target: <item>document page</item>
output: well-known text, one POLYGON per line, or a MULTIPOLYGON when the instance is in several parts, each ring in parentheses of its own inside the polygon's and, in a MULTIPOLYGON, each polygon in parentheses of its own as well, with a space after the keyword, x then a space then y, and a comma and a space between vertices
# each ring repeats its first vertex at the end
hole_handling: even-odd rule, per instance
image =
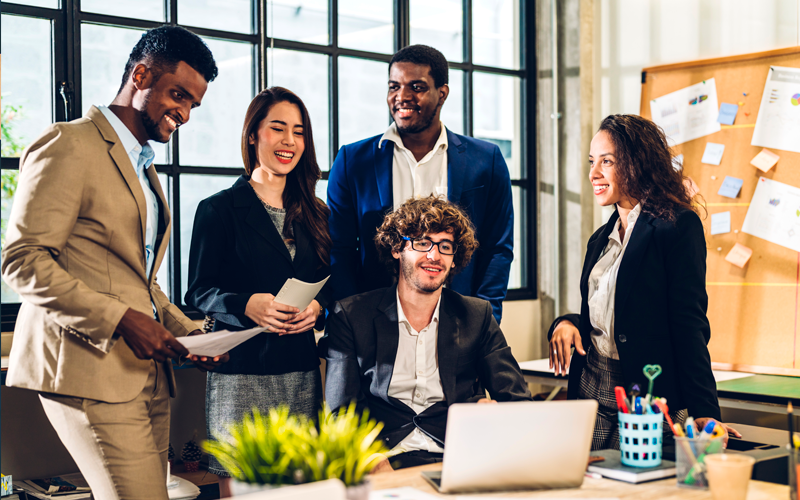
POLYGON ((800 153, 800 88, 800 68, 781 67, 773 66, 769 70, 751 144, 755 146, 760 146, 800 153))
POLYGON ((258 327, 241 331, 233 331, 223 330, 201 335, 180 337, 176 339, 187 348, 192 355, 213 357, 224 354, 245 341, 266 330, 266 327, 258 327))
POLYGON ((717 120, 719 113, 715 80, 712 78, 652 100, 650 104, 652 120, 663 129, 667 136, 670 146, 678 145, 721 130, 720 124, 717 120))
POLYGON ((325 284, 330 276, 317 283, 307 283, 295 278, 288 279, 275 297, 275 302, 286 305, 296 307, 302 311, 306 309, 314 298, 325 284))
POLYGON ((742 227, 742 231, 793 250, 800 252, 800 189, 762 176, 758 183, 742 227))

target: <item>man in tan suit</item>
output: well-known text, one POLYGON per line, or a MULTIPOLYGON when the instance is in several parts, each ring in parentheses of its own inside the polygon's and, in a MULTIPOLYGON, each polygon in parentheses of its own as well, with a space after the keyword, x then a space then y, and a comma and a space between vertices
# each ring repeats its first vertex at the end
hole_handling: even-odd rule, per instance
MULTIPOLYGON (((54 123, 25 150, 21 159, 19 183, 10 219, 2 265, 3 278, 23 299, 17 320, 7 380, 9 386, 39 391, 44 410, 98 499, 166 499, 166 465, 169 440, 169 397, 175 394, 171 360, 189 354, 175 337, 200 333, 195 324, 170 302, 155 280, 170 234, 170 213, 155 170, 149 140, 166 143, 174 130, 189 120, 190 110, 199 105, 209 83, 218 73, 211 52, 198 36, 182 28, 166 26, 146 32, 131 52, 119 93, 109 107, 92 107, 85 117, 68 123, 54 123)), ((227 357, 192 359, 204 369, 212 369, 227 357)))

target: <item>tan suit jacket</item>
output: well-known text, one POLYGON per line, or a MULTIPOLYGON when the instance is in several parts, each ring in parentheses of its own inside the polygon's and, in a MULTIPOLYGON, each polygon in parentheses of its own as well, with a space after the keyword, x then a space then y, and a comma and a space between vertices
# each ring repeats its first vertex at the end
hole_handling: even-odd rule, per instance
MULTIPOLYGON (((19 180, 2 255, 2 277, 22 298, 11 351, 7 385, 17 387, 114 403, 133 400, 144 387, 152 361, 138 360, 126 343, 113 332, 128 307, 152 316, 151 300, 163 325, 176 336, 182 336, 198 327, 171 303, 155 281, 155 274, 164 256, 170 233, 170 214, 154 167, 147 170, 148 179, 160 203, 160 216, 153 269, 147 276, 145 251, 146 205, 144 193, 123 144, 101 111, 93 106, 85 117, 71 122, 53 124, 22 153, 19 180)), ((174 397, 174 379, 170 362, 164 364, 170 380, 170 392, 174 397)))

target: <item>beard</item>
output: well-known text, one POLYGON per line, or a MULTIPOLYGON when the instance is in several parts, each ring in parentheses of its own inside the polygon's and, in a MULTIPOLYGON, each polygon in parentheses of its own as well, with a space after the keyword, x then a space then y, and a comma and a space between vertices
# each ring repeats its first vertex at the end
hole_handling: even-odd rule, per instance
MULTIPOLYGON (((406 255, 401 255, 400 270, 406 282, 418 290, 425 293, 433 293, 440 289, 444 284, 449 274, 450 270, 445 268, 442 272, 442 276, 433 282, 422 279, 417 273, 417 267, 414 262, 404 256, 406 255)), ((429 264, 435 264, 440 267, 445 267, 439 262, 429 262, 429 264)))
POLYGON ((144 127, 149 139, 161 143, 165 143, 169 141, 169 135, 165 140, 162 136, 157 123, 148 115, 148 107, 151 93, 147 92, 144 98, 144 101, 142 109, 138 111, 144 127))
POLYGON ((431 111, 429 115, 422 117, 422 122, 415 125, 402 126, 395 120, 396 125, 399 132, 407 134, 414 134, 422 132, 428 129, 432 126, 436 113, 439 108, 440 104, 436 104, 438 105, 431 111))

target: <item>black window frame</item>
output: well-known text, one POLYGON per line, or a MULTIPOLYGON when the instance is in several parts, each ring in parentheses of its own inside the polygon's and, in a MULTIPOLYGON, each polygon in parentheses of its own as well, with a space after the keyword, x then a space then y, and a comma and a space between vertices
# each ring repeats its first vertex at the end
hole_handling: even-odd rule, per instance
MULTIPOLYGON (((60 9, 36 7, 0 1, 0 11, 5 14, 48 19, 52 21, 53 114, 55 121, 72 120, 81 117, 81 24, 87 23, 125 28, 151 29, 166 24, 183 26, 203 37, 251 43, 253 48, 253 95, 265 86, 268 79, 268 52, 269 48, 301 51, 329 56, 329 148, 327 152, 331 166, 340 146, 338 139, 338 57, 344 56, 388 63, 392 55, 338 47, 338 0, 328 0, 328 45, 321 45, 267 37, 267 0, 251 0, 252 18, 251 34, 204 28, 181 24, 179 20, 178 0, 164 0, 165 22, 152 21, 80 11, 80 0, 60 0, 60 9)), ((462 0, 463 62, 449 62, 449 68, 463 71, 463 97, 464 129, 465 135, 473 136, 473 103, 472 84, 474 72, 518 77, 520 83, 521 179, 512 179, 511 184, 522 189, 520 219, 526 251, 521 266, 524 287, 508 290, 507 300, 530 300, 538 298, 537 247, 536 95, 535 6, 533 2, 519 0, 520 59, 519 70, 479 65, 472 63, 472 0, 462 0)), ((165 191, 172 215, 172 231, 169 256, 162 264, 168 266, 170 301, 182 305, 180 254, 181 256, 180 179, 182 174, 217 175, 231 176, 232 181, 243 172, 241 168, 190 166, 181 166, 179 152, 180 130, 176 130, 170 143, 171 163, 155 165, 158 173, 167 175, 168 181, 165 191)), ((394 51, 410 44, 410 0, 394 0, 394 51)), ((3 303, 0 318, 2 331, 13 331, 20 303, 3 303)), ((19 158, 2 157, 2 170, 19 170, 19 158)), ((190 318, 199 319, 201 315, 189 307, 180 305, 190 318)), ((329 172, 323 171, 323 180, 327 180, 329 172)))

